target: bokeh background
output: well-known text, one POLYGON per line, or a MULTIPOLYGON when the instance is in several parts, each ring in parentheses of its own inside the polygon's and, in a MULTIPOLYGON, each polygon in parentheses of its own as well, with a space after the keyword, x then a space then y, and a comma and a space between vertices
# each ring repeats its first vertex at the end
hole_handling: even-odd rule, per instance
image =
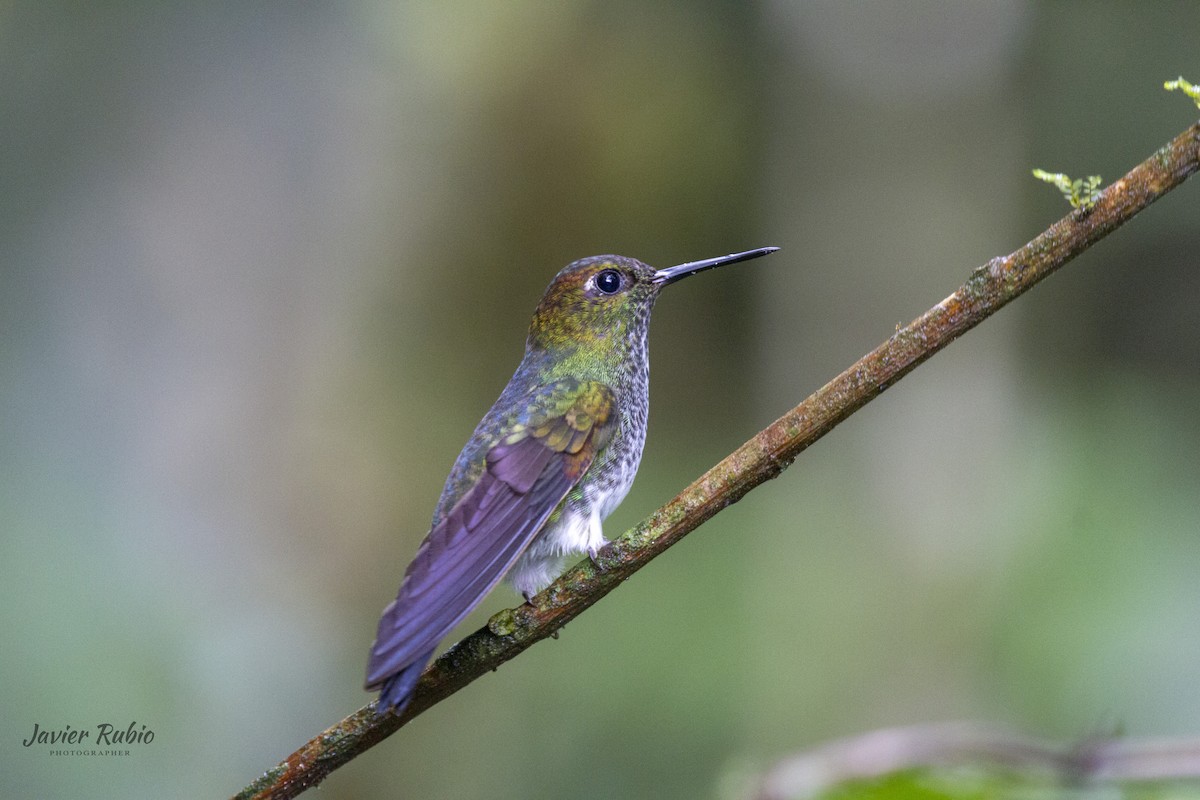
MULTIPOLYGON (((975 266, 1018 247, 1069 210, 1055 189, 1030 178, 1032 167, 1113 180, 1196 119, 1195 106, 1160 85, 1179 74, 1200 80, 1200 18, 1193 3, 527 2, 13 3, 0 4, 0 635, 0 797, 225 797, 371 697, 359 688, 376 622, 424 532, 449 464, 518 361, 529 314, 553 273, 576 257, 614 251, 662 266, 766 244, 784 252, 674 286, 659 303, 653 327, 651 430, 638 484, 606 527, 611 537, 638 521, 729 451, 957 286, 975 266), (125 758, 70 758, 19 746, 33 726, 89 728, 102 722, 148 724, 157 737, 125 758)), ((779 756, 833 737, 904 723, 974 717, 1053 737, 1200 734, 1200 310, 1200 186, 1186 185, 862 410, 771 482, 702 528, 562 632, 444 703, 326 781, 321 798, 720 798, 779 756)), ((501 589, 461 629, 464 634, 518 599, 501 589)))

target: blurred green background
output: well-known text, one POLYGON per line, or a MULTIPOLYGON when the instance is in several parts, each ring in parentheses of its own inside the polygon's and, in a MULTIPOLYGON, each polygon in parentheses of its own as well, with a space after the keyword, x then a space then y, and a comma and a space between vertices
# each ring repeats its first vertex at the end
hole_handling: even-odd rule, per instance
MULTIPOLYGON (((313 735, 371 699, 360 687, 375 623, 421 538, 453 457, 518 363, 528 317, 552 274, 577 257, 614 251, 663 266, 764 244, 784 252, 672 287, 655 311, 651 428, 638 484, 605 528, 613 537, 961 282, 973 267, 1023 244, 1069 209, 1031 167, 1114 180, 1196 119, 1195 106, 1160 85, 1179 74, 1200 80, 1200 15, 1186 3, 494 2, 402 3, 0 3, 0 436, 4 467, 0 490, 0 797, 222 797, 233 793, 313 735), (89 728, 103 722, 148 724, 157 737, 125 758, 70 758, 19 746, 33 726, 89 728)), ((771 482, 708 524, 562 632, 445 702, 327 780, 320 798, 717 798, 778 757, 835 736, 906 723, 977 717, 1052 737, 1200 734, 1200 369, 1200 187, 1186 185, 862 410, 771 482)), ((461 630, 464 634, 518 598, 499 589, 461 630)))

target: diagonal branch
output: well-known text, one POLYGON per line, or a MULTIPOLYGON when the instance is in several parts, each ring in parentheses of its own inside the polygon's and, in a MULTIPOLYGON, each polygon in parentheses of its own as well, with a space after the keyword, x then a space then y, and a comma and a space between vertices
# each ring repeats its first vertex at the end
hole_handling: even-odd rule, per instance
POLYGON ((692 530, 760 484, 779 475, 807 447, 924 361, 1128 220, 1200 169, 1200 123, 1196 123, 1101 193, 1090 210, 1076 210, 1014 253, 995 258, 973 271, 963 286, 904 328, 720 462, 662 508, 599 552, 599 570, 586 560, 575 566, 528 604, 496 614, 486 627, 457 643, 425 671, 412 702, 400 716, 376 717, 372 703, 320 734, 235 796, 240 799, 290 798, 323 780, 329 773, 390 735, 418 714, 558 630, 692 530))

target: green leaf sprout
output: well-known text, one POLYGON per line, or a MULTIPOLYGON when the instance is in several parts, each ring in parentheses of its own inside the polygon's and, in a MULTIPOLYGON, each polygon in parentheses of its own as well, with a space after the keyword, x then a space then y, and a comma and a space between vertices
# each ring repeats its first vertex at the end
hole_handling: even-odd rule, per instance
POLYGON ((1086 211, 1093 207, 1100 194, 1101 177, 1097 175, 1089 176, 1085 179, 1077 179, 1073 180, 1067 175, 1060 173, 1050 173, 1040 169, 1035 169, 1031 172, 1035 177, 1043 181, 1054 184, 1062 193, 1072 207, 1086 211))
POLYGON ((1200 87, 1192 84, 1181 77, 1174 80, 1164 82, 1164 90, 1171 91, 1179 90, 1183 92, 1195 102, 1198 108, 1200 105, 1200 87))

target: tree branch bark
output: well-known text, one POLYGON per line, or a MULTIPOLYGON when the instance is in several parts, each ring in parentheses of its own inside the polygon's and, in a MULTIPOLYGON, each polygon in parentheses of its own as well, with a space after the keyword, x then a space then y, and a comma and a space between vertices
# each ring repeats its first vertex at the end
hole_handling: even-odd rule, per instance
POLYGON ((425 671, 411 703, 400 716, 375 717, 373 702, 320 734, 235 796, 239 799, 290 798, 323 780, 329 773, 379 742, 431 706, 555 632, 695 528, 763 482, 778 476, 803 450, 923 362, 1183 182, 1200 167, 1200 126, 1197 122, 1105 190, 1091 209, 1073 211, 1019 250, 977 267, 959 289, 913 321, 708 471, 662 508, 600 551, 597 571, 587 559, 572 568, 528 604, 496 614, 487 626, 454 645, 425 671))
POLYGON ((1063 782, 1075 784, 1197 778, 1200 774, 1200 739, 1160 739, 1128 740, 1106 736, 1063 745, 1028 737, 992 726, 964 721, 876 730, 862 735, 831 742, 783 760, 764 774, 746 800, 802 800, 821 796, 837 786, 851 781, 877 779, 899 771, 966 764, 991 766, 1024 773, 1047 773, 1063 782))

